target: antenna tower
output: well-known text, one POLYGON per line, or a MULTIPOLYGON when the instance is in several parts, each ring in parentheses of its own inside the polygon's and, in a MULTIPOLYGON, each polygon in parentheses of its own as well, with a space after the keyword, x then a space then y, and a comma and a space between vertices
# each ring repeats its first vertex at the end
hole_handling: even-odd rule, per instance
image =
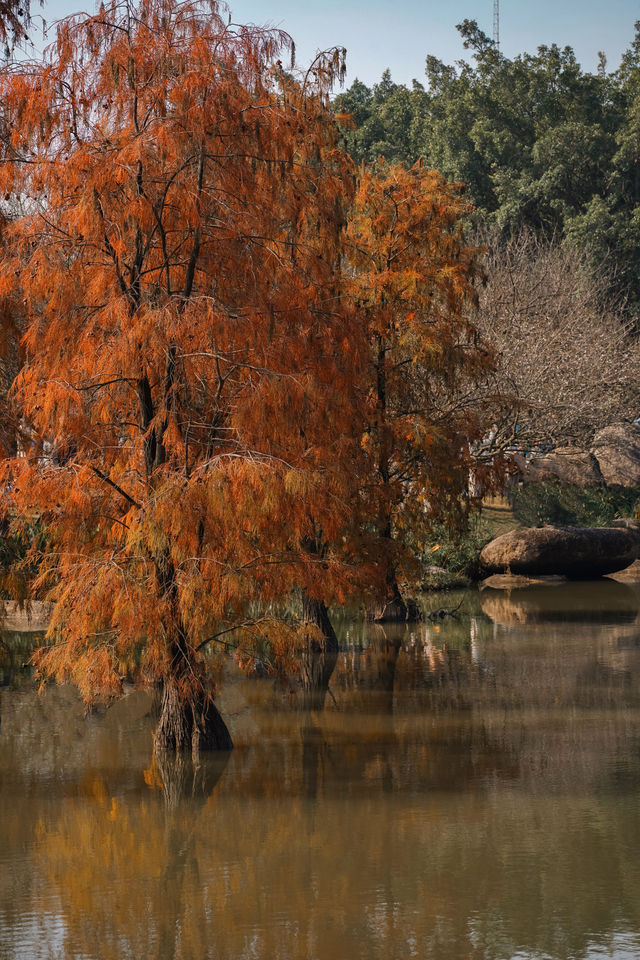
POLYGON ((499 50, 500 44, 500 32, 499 28, 500 24, 499 7, 499 0, 493 0, 493 39, 497 49, 499 50))

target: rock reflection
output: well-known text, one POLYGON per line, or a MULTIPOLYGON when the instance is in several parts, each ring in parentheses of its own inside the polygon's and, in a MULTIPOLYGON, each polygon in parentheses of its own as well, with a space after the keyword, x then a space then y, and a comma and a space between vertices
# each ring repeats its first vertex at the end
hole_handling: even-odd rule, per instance
POLYGON ((556 622, 570 622, 596 624, 625 623, 635 619, 638 614, 638 594, 635 586, 604 578, 587 584, 579 583, 550 582, 543 585, 534 584, 509 590, 485 589, 481 595, 482 610, 492 621, 505 626, 524 624, 544 624, 556 622))
POLYGON ((503 684, 505 699, 512 692, 511 700, 514 707, 527 705, 539 707, 619 710, 640 708, 640 595, 634 586, 604 580, 596 583, 532 587, 510 591, 486 591, 481 594, 482 609, 492 620, 498 630, 489 644, 480 645, 486 662, 503 684), (507 643, 515 639, 522 645, 522 656, 516 657, 505 652, 498 642, 507 643))

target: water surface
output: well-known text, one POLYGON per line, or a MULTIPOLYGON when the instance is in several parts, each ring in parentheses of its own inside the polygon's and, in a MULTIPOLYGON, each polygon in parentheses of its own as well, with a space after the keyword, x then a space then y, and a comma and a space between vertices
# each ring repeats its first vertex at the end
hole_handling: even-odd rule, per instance
POLYGON ((406 628, 369 627, 346 620, 341 626, 342 648, 326 693, 310 699, 266 681, 230 677, 219 699, 237 745, 230 757, 207 758, 196 771, 187 763, 159 764, 152 759, 153 702, 135 690, 109 711, 88 717, 71 689, 51 687, 41 696, 16 682, 11 668, 2 667, 0 701, 0 959, 124 960, 128 958, 246 960, 406 960, 636 958, 640 955, 640 607, 637 589, 610 581, 501 592, 469 593, 439 601, 449 608, 464 600, 457 616, 406 628))

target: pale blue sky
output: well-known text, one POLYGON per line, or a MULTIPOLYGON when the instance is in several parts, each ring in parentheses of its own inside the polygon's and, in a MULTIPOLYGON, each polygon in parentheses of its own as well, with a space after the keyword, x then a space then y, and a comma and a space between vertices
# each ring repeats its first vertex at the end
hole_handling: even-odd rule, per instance
MULTIPOLYGON (((454 26, 465 18, 476 19, 483 30, 491 36, 493 24, 493 0, 397 0, 318 0, 313 4, 299 0, 238 0, 230 5, 234 22, 276 25, 288 31, 295 39, 300 65, 309 62, 316 50, 339 44, 347 48, 348 84, 357 76, 369 85, 377 81, 388 66, 395 81, 408 83, 414 78, 423 81, 425 55, 430 52, 447 62, 466 56, 454 26)), ((571 45, 584 69, 595 70, 598 50, 606 52, 610 69, 614 69, 634 36, 634 21, 640 18, 640 0, 500 0, 500 29, 501 49, 509 58, 523 51, 534 52, 539 44, 571 45)), ((93 12, 93 0, 75 5, 73 0, 48 0, 43 11, 48 22, 82 8, 93 12)), ((37 0, 32 0, 32 13, 39 14, 37 0)), ((34 27, 34 40, 41 45, 34 27)))

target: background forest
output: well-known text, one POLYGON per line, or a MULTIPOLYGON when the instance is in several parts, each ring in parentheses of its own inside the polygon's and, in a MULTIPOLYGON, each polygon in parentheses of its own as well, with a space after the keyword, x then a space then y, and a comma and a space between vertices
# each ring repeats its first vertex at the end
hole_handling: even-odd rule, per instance
POLYGON ((372 89, 357 80, 335 100, 337 110, 352 116, 354 122, 343 125, 348 150, 357 162, 374 162, 381 154, 389 161, 415 162, 419 157, 450 180, 465 183, 475 208, 474 223, 496 228, 504 238, 529 227, 545 239, 566 240, 609 272, 616 292, 624 294, 635 323, 640 315, 640 25, 636 22, 636 34, 617 69, 610 71, 603 55, 596 75, 582 70, 570 47, 541 46, 535 54, 523 53, 512 60, 504 56, 473 20, 458 26, 472 60, 447 65, 432 55, 426 57, 426 85, 414 80, 412 87, 395 84, 387 70, 372 89))

